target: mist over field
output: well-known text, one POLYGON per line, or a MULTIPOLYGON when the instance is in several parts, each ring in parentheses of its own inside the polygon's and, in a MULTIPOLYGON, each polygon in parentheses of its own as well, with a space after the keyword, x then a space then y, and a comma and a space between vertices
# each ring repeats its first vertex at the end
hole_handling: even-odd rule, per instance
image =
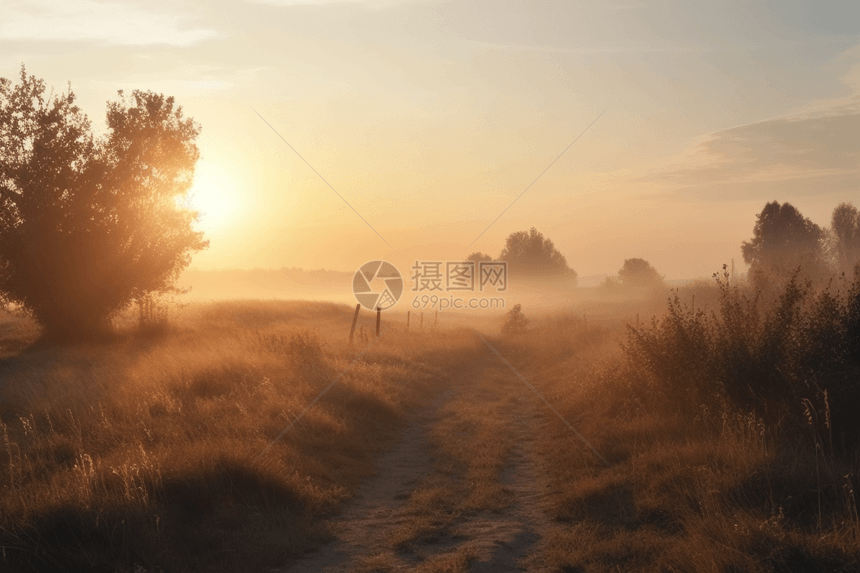
POLYGON ((249 0, 235 3, 19 0, 0 7, 0 572, 514 572, 860 572, 860 267, 860 3, 843 1, 727 2, 452 0, 249 0))

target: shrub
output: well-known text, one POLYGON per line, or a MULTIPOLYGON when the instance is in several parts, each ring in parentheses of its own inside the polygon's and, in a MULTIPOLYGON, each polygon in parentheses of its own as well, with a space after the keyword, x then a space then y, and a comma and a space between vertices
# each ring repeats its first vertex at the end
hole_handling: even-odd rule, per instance
POLYGON ((800 283, 797 271, 781 289, 775 303, 764 303, 759 291, 749 296, 730 286, 725 265, 722 274, 713 275, 720 293, 718 308, 709 313, 681 302, 677 290, 668 302, 668 313, 660 320, 654 319, 650 327, 631 329, 623 349, 625 354, 624 375, 630 377, 631 391, 644 403, 655 405, 660 403, 696 409, 702 404, 723 402, 742 412, 752 411, 769 421, 793 422, 795 428, 806 423, 805 410, 810 403, 828 412, 820 417, 848 444, 855 443, 860 435, 860 424, 854 414, 860 407, 860 273, 847 288, 834 289, 832 284, 815 293, 809 283, 800 283))
POLYGON ((523 313, 520 304, 516 304, 507 314, 507 318, 502 328, 502 334, 507 335, 519 335, 526 332, 529 322, 523 313))

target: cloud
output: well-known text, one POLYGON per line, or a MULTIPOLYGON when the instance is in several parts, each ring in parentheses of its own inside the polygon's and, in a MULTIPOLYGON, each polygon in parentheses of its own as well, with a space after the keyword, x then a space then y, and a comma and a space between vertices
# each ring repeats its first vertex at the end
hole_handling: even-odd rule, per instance
POLYGON ((822 195, 857 192, 860 186, 860 97, 824 111, 770 119, 716 132, 672 165, 659 169, 635 181, 657 183, 668 195, 678 198, 722 200, 767 199, 792 195, 822 195))
POLYGON ((190 17, 174 13, 148 11, 136 5, 116 2, 97 2, 93 0, 81 0, 76 2, 43 0, 25 0, 16 2, 4 3, 3 18, 0 24, 0 40, 11 41, 84 41, 118 45, 138 45, 161 44, 186 46, 220 36, 216 31, 194 27, 189 24, 190 17))

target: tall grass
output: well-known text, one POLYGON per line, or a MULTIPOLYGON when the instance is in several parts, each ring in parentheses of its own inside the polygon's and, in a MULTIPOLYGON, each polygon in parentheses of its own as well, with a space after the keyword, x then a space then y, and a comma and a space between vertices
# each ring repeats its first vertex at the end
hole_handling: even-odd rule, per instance
POLYGON ((631 330, 625 348, 624 376, 628 379, 631 395, 652 406, 659 403, 691 411, 706 403, 716 404, 725 401, 734 409, 753 412, 770 424, 780 423, 785 431, 802 429, 807 423, 815 422, 816 431, 834 435, 843 453, 850 453, 860 437, 860 420, 855 414, 860 408, 860 276, 850 282, 843 280, 815 292, 809 284, 800 284, 796 274, 771 303, 763 303, 761 294, 730 286, 726 271, 714 276, 719 295, 718 307, 709 312, 681 301, 677 294, 668 301, 668 314, 649 328, 631 330))
POLYGON ((618 354, 583 369, 584 339, 562 358, 558 353, 531 347, 531 356, 560 356, 553 365, 533 359, 536 385, 610 463, 607 468, 558 421, 548 414, 539 443, 551 483, 553 517, 567 525, 546 541, 544 557, 558 568, 585 571, 853 571, 860 569, 860 523, 855 489, 860 465, 858 420, 860 376, 860 278, 840 279, 818 290, 793 278, 774 296, 766 297, 744 285, 730 285, 726 270, 715 276, 710 292, 699 284, 693 294, 676 291, 668 300, 666 313, 637 328, 631 326, 618 354))
POLYGON ((110 341, 63 347, 36 346, 1 362, 0 408, 0 569, 18 571, 218 571, 255 570, 282 564, 327 539, 318 518, 349 497, 358 482, 373 473, 372 457, 406 418, 407 413, 445 380, 459 353, 470 348, 456 332, 382 338, 350 367, 361 348, 351 349, 346 344, 352 309, 339 305, 242 301, 190 307, 164 331, 120 335, 110 341), (311 409, 304 410, 342 371, 341 379, 311 409))

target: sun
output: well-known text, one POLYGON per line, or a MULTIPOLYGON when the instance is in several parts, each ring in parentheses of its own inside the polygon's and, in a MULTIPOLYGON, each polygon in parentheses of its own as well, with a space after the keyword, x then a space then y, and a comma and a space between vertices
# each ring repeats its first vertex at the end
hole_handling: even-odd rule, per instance
POLYGON ((202 230, 211 231, 223 230, 235 223, 242 206, 239 191, 234 181, 223 169, 211 164, 201 164, 196 171, 193 184, 187 196, 183 201, 186 206, 199 213, 196 226, 202 230))

